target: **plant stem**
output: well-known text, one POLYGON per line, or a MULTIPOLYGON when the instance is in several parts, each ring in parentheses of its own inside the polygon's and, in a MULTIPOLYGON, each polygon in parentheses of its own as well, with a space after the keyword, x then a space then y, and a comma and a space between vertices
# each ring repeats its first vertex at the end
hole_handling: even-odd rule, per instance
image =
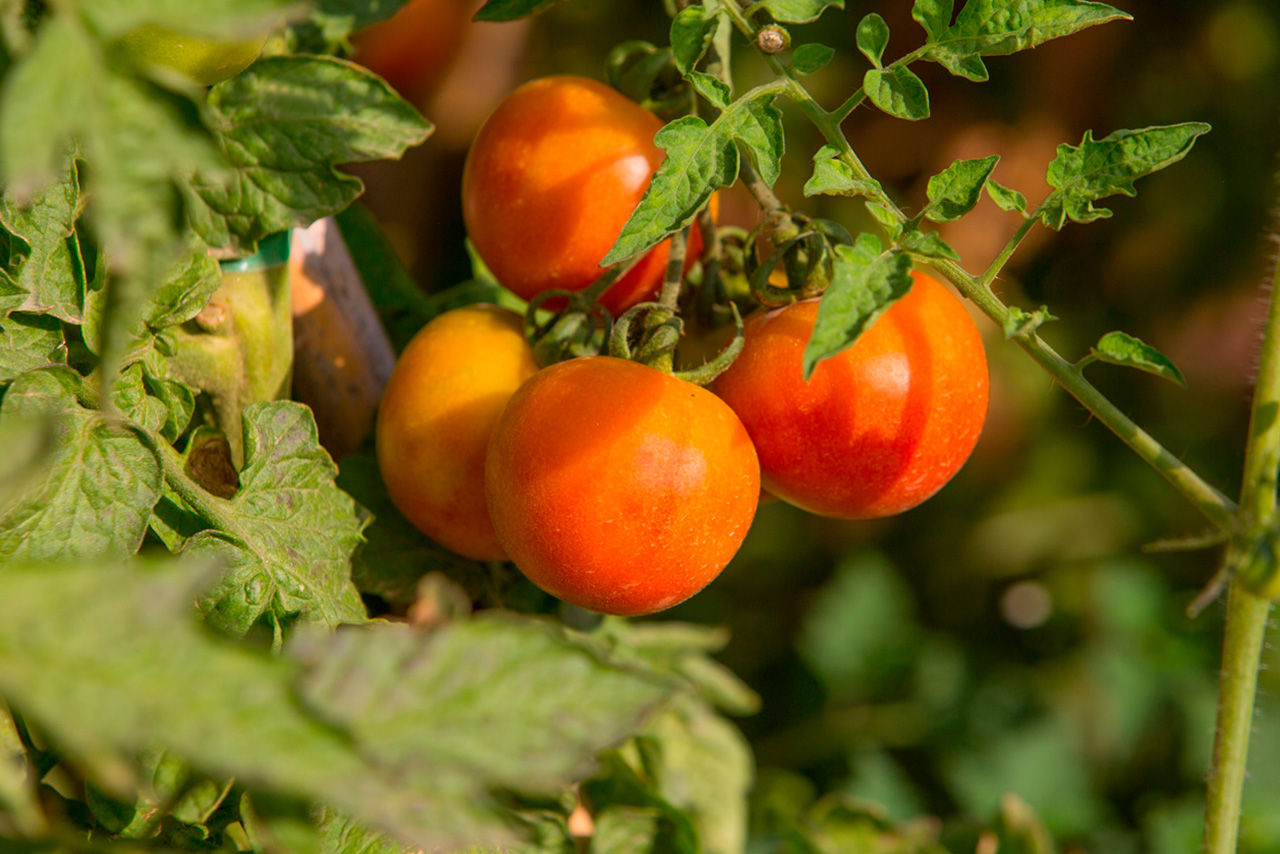
MULTIPOLYGON (((1237 575, 1228 594, 1222 664, 1220 671, 1218 713, 1212 762, 1208 779, 1203 851, 1207 854, 1235 854, 1249 739, 1251 729, 1259 668, 1271 602, 1246 590, 1239 577, 1267 578, 1276 572, 1275 551, 1252 549, 1248 542, 1234 541, 1227 552, 1228 566, 1237 566, 1237 575), (1246 566, 1248 560, 1270 560, 1270 567, 1246 566)), ((1240 502, 1245 527, 1258 531, 1276 512, 1277 465, 1280 461, 1280 313, 1280 303, 1274 296, 1278 268, 1273 267, 1267 322, 1252 404, 1240 502)))

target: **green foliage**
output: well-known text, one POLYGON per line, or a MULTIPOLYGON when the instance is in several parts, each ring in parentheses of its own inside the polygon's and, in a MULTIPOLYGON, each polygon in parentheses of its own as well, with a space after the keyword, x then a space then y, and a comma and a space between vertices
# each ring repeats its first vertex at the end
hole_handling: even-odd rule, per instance
POLYGON ((1182 373, 1170 359, 1133 336, 1117 331, 1106 333, 1091 351, 1089 358, 1117 365, 1132 367, 1170 380, 1182 386, 1186 386, 1186 381, 1182 373))

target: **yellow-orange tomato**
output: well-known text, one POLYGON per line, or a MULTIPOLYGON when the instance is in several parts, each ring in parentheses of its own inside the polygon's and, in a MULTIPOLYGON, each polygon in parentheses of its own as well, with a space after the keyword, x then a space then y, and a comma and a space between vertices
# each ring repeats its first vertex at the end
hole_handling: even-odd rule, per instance
POLYGON ((462 42, 462 35, 473 0, 409 0, 391 17, 359 30, 352 35, 352 42, 356 49, 352 59, 385 79, 405 98, 419 104, 431 93, 452 63, 462 42))
POLYGON ((490 513, 500 542, 520 570, 539 587, 568 602, 602 613, 625 615, 650 614, 681 602, 713 581, 736 552, 753 519, 759 493, 759 466, 748 435, 732 410, 708 391, 649 367, 605 355, 564 361, 540 371, 514 394, 494 429, 486 464, 486 490, 490 513))
POLYGON ((818 514, 843 518, 876 518, 903 512, 926 500, 950 480, 968 458, 982 430, 988 403, 988 370, 981 337, 970 315, 948 289, 928 276, 915 272, 911 292, 889 308, 850 348, 818 365, 807 383, 802 376, 802 355, 815 323, 819 301, 808 300, 750 318, 745 327, 745 348, 729 369, 714 381, 713 389, 735 410, 748 430, 759 454, 764 488, 781 499, 818 514))
POLYGON ((538 369, 522 331, 522 318, 514 312, 491 305, 473 305, 449 311, 430 321, 412 340, 401 355, 382 395, 376 431, 377 458, 392 501, 417 528, 449 549, 474 559, 501 560, 506 556, 493 531, 484 497, 484 462, 486 446, 493 426, 511 394, 538 369))
MULTIPOLYGON (((477 133, 464 166, 462 189, 463 212, 468 234, 482 259, 503 285, 526 300, 549 289, 582 290, 603 273, 598 264, 615 242, 665 155, 652 141, 662 122, 654 115, 601 82, 576 76, 552 76, 528 82, 507 96, 477 133)), ((665 240, 648 253, 599 300, 615 316, 639 302, 652 298, 660 288, 670 247, 665 240)), ((701 250, 697 229, 693 229, 687 257, 692 258, 701 250)))

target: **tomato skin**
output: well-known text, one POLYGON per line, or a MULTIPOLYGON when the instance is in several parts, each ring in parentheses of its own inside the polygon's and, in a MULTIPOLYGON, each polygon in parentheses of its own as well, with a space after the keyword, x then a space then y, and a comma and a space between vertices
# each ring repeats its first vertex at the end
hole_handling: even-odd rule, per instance
POLYGON ((732 366, 715 381, 712 388, 740 415, 760 455, 763 487, 783 500, 820 515, 852 519, 880 518, 908 510, 935 494, 964 465, 981 432, 988 408, 988 370, 981 336, 964 306, 943 285, 922 273, 913 273, 915 283, 908 295, 889 308, 849 349, 819 364, 807 384, 802 377, 802 355, 816 320, 818 301, 812 299, 751 317, 745 327, 745 347, 732 366))
POLYGON ((632 616, 652 613, 676 605, 709 584, 735 554, 754 517, 759 491, 759 470, 755 451, 740 421, 723 402, 704 389, 645 366, 603 355, 561 362, 541 371, 514 394, 494 429, 486 462, 486 491, 497 536, 518 568, 539 587, 566 601, 602 613, 632 616))
POLYGON ((446 312, 424 326, 403 351, 384 390, 379 410, 376 433, 377 457, 385 484, 394 503, 415 526, 442 545, 469 558, 501 561, 507 557, 493 532, 484 496, 484 457, 490 433, 510 395, 538 369, 524 336, 521 315, 493 305, 472 305, 446 312))
POLYGON ((358 30, 350 38, 356 50, 351 59, 386 79, 404 98, 420 104, 436 87, 456 57, 473 3, 469 0, 409 0, 389 18, 358 30))
MULTIPOLYGON (((564 74, 529 81, 508 95, 481 127, 468 153, 462 180, 463 213, 468 234, 481 257, 504 286, 526 300, 549 289, 582 290, 603 273, 598 264, 612 246, 666 154, 652 143, 662 121, 603 82, 564 74)), ((660 288, 670 247, 669 239, 656 246, 602 296, 599 302, 616 316, 637 303, 653 298, 660 288)), ((701 240, 694 228, 687 255, 691 260, 700 252, 701 240)))

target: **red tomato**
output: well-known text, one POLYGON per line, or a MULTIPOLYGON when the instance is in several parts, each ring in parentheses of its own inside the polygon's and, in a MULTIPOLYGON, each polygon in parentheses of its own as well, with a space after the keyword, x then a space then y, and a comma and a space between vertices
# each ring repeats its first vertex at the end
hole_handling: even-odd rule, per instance
POLYGON ((484 457, 491 430, 511 394, 538 369, 523 334, 522 318, 516 313, 491 305, 474 305, 446 312, 425 325, 403 351, 382 395, 376 430, 377 455, 382 475, 393 502, 416 527, 449 549, 474 559, 503 560, 506 556, 493 531, 484 497, 484 457))
POLYGON ((462 42, 462 36, 473 4, 471 0, 408 0, 392 17, 359 30, 352 35, 352 42, 356 49, 352 59, 385 79, 406 99, 420 105, 435 88, 451 65, 462 42))
POLYGON ((779 498, 818 514, 853 519, 882 517, 902 512, 923 502, 945 485, 967 460, 982 430, 988 403, 988 370, 981 336, 967 311, 950 291, 929 276, 913 273, 915 283, 908 295, 889 308, 848 350, 819 364, 808 383, 802 377, 802 355, 816 320, 818 300, 808 300, 750 318, 745 327, 745 348, 730 368, 714 382, 713 388, 740 416, 758 450, 764 487, 779 498))
POLYGON ((755 451, 739 419, 723 402, 704 389, 645 366, 603 355, 561 362, 539 372, 513 395, 493 432, 486 463, 486 493, 497 537, 519 569, 539 587, 566 601, 604 614, 637 615, 657 612, 687 599, 714 579, 737 551, 754 517, 759 491, 759 470, 755 451))
MULTIPOLYGON (((462 187, 463 214, 468 234, 482 259, 503 285, 527 300, 549 289, 582 290, 603 273, 598 264, 612 246, 644 193, 664 154, 652 141, 663 122, 604 83, 576 76, 553 76, 530 81, 509 94, 486 121, 473 142, 464 167, 462 187)), ((599 300, 615 316, 637 303, 653 298, 662 284, 670 243, 666 240, 650 251, 599 300)), ((687 255, 691 261, 702 249, 696 228, 692 231, 687 255)))

